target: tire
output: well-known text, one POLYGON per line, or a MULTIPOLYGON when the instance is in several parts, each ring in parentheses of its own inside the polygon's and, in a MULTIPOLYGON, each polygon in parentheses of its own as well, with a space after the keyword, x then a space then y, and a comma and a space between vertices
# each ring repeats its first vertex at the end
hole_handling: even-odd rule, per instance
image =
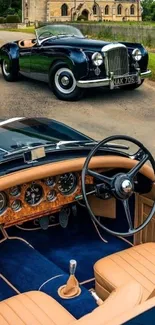
POLYGON ((3 76, 6 81, 10 82, 17 81, 19 77, 18 69, 16 65, 13 68, 13 65, 9 57, 9 55, 6 59, 2 60, 1 67, 3 76))
POLYGON ((49 75, 49 83, 52 90, 56 97, 61 100, 68 101, 75 101, 79 99, 83 96, 84 91, 78 87, 77 88, 76 81, 76 80, 73 73, 65 63, 61 62, 57 62, 51 69, 49 75))
POLYGON ((141 83, 139 84, 135 83, 135 84, 126 85, 121 87, 121 89, 128 90, 134 90, 138 88, 143 84, 144 80, 145 79, 141 80, 141 83))

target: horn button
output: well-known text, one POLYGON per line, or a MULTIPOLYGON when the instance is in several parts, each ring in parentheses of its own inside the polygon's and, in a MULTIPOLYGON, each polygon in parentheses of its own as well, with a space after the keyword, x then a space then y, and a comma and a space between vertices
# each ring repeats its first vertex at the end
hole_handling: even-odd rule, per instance
POLYGON ((121 199, 125 199, 129 198, 132 194, 134 190, 134 185, 132 181, 130 179, 126 174, 119 174, 121 175, 117 175, 116 179, 115 177, 114 185, 115 189, 115 193, 117 197, 117 198, 121 199))

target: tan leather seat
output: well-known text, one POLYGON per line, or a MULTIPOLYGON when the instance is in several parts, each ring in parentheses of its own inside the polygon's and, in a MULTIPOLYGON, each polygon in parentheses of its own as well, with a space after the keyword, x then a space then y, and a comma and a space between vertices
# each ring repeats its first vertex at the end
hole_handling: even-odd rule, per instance
POLYGON ((22 48, 30 48, 34 46, 35 44, 36 46, 36 42, 32 39, 28 39, 26 40, 20 40, 18 43, 19 47, 22 48))
POLYGON ((73 316, 51 297, 44 293, 36 291, 32 291, 27 293, 21 294, 3 301, 0 304, 0 325, 59 325, 67 325, 72 323, 75 319, 73 316))
POLYGON ((36 291, 32 291, 28 293, 21 294, 3 301, 0 304, 0 325, 79 325, 105 325, 109 321, 122 314, 131 310, 141 302, 142 294, 142 289, 140 285, 136 282, 132 282, 116 290, 102 305, 98 307, 91 313, 77 320, 67 311, 58 303, 52 298, 46 294, 41 292, 36 291))
POLYGON ((103 299, 107 298, 110 293, 115 289, 119 287, 132 280, 135 280, 142 285, 143 289, 143 296, 142 301, 146 300, 155 288, 155 243, 145 243, 125 250, 111 255, 96 262, 94 266, 95 279, 96 287, 96 291, 101 298, 103 299))

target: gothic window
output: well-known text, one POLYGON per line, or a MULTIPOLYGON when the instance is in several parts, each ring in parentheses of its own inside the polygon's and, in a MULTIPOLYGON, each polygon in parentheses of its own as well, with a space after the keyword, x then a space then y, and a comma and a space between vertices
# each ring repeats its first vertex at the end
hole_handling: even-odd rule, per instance
POLYGON ((67 4, 63 4, 61 7, 61 16, 68 16, 68 8, 67 4))
POLYGON ((97 15, 97 5, 94 5, 93 8, 93 15, 97 15))
POLYGON ((131 5, 130 10, 130 15, 134 15, 135 13, 135 9, 134 5, 131 5))
POLYGON ((117 14, 120 15, 122 14, 122 7, 120 3, 117 7, 117 14))
POLYGON ((106 5, 105 8, 105 15, 109 15, 109 5, 106 5))

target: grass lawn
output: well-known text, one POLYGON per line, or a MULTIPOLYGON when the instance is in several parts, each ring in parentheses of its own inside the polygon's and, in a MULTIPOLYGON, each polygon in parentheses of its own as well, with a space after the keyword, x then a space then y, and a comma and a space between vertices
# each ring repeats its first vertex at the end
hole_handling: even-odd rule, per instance
POLYGON ((151 77, 149 78, 154 81, 155 81, 155 53, 149 53, 149 68, 151 69, 152 73, 151 77))
POLYGON ((26 27, 28 28, 14 29, 0 29, 0 31, 7 31, 16 32, 31 33, 33 34, 35 32, 35 28, 33 27, 26 27))

